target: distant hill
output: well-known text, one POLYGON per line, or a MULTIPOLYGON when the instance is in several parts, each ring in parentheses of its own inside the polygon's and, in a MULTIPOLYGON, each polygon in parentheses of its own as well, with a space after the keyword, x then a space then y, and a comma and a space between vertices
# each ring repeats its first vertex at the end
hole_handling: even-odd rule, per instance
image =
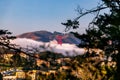
POLYGON ((24 33, 20 35, 17 36, 20 38, 26 38, 38 41, 47 42, 49 42, 55 39, 56 39, 57 34, 58 35, 61 35, 63 37, 62 42, 64 43, 77 44, 78 44, 82 41, 80 39, 76 38, 73 34, 69 33, 65 34, 58 32, 54 32, 52 33, 48 31, 33 31, 35 32, 30 32, 24 33))

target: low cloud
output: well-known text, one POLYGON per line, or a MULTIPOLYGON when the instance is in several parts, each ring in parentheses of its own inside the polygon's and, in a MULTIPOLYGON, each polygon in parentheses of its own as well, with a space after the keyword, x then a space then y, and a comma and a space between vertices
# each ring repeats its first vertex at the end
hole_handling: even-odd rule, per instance
POLYGON ((38 41, 40 42, 34 40, 23 38, 18 38, 10 41, 12 42, 10 43, 18 45, 23 48, 27 48, 31 49, 29 48, 33 49, 31 48, 38 50, 42 52, 43 51, 49 51, 62 54, 65 56, 72 56, 81 55, 85 53, 85 49, 83 48, 79 48, 74 44, 63 43, 62 45, 56 43, 58 42, 54 40, 54 41, 49 42, 45 43, 46 42, 42 42, 38 41))

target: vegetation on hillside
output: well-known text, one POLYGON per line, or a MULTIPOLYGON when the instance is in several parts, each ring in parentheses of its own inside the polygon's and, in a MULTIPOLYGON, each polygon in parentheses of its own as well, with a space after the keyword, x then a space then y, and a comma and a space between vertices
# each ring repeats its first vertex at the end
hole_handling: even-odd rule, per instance
MULTIPOLYGON (((74 57, 65 56, 55 53, 49 52, 45 52, 37 54, 30 54, 21 50, 20 48, 16 48, 17 45, 13 44, 10 44, 10 39, 14 39, 16 37, 11 36, 11 33, 6 30, 0 30, 0 66, 1 70, 7 70, 13 67, 16 69, 20 68, 26 73, 30 70, 36 70, 38 71, 36 77, 37 80, 74 80, 120 80, 120 31, 120 22, 119 24, 120 16, 120 1, 118 0, 102 0, 102 3, 100 4, 95 8, 84 12, 80 9, 77 11, 81 14, 74 20, 67 20, 67 22, 62 24, 66 26, 65 32, 66 31, 67 31, 71 29, 71 28, 75 29, 79 27, 79 23, 78 19, 90 13, 96 13, 96 15, 92 22, 90 24, 85 34, 81 35, 80 35, 76 32, 72 32, 75 36, 83 40, 84 44, 80 44, 79 47, 83 47, 87 49, 87 52, 83 55, 74 56, 74 57), (105 9, 109 10, 107 11, 109 12, 102 14, 99 12, 105 9), (6 55, 10 52, 14 52, 11 54, 13 55, 6 58, 5 55, 6 55), (24 57, 20 55, 22 53, 28 57, 24 57), (101 51, 97 53, 95 50, 99 50, 101 51)), ((0 74, 0 78, 2 78, 2 74, 0 74)))

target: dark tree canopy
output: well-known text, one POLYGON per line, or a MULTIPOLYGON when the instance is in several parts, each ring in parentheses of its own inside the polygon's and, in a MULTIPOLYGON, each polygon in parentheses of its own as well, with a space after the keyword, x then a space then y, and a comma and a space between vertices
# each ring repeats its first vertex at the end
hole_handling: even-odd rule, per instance
POLYGON ((82 17, 83 17, 88 14, 95 13, 97 14, 95 16, 88 26, 88 29, 86 29, 86 34, 84 34, 84 36, 87 35, 86 39, 87 38, 89 38, 89 42, 88 40, 90 46, 93 46, 100 47, 101 45, 104 46, 106 45, 102 44, 100 40, 105 41, 110 39, 114 41, 116 45, 117 44, 120 42, 120 22, 119 24, 120 18, 120 1, 118 0, 102 0, 101 5, 100 3, 97 7, 90 10, 86 10, 86 12, 83 12, 82 9, 79 9, 78 11, 80 15, 72 21, 73 20, 69 20, 65 23, 61 23, 66 26, 65 32, 66 30, 70 30, 71 28, 75 29, 79 27, 79 22, 78 20, 82 17), (104 12, 104 14, 100 14, 101 11, 105 9, 107 9, 108 12, 104 12), (90 42, 94 42, 96 43, 97 41, 97 45, 92 45, 94 44, 90 42), (76 25, 75 23, 76 21, 76 25))
MULTIPOLYGON (((63 23, 61 24, 65 25, 68 30, 74 27, 75 25, 74 26, 68 25, 69 23, 72 24, 76 21, 76 22, 83 17, 88 14, 94 13, 96 14, 95 16, 88 26, 88 29, 86 29, 86 34, 81 35, 77 36, 79 35, 73 32, 76 36, 84 41, 90 43, 87 46, 94 48, 93 47, 99 48, 105 51, 106 51, 105 48, 106 46, 110 47, 109 49, 113 50, 112 53, 113 51, 117 50, 118 52, 114 58, 116 58, 117 67, 116 80, 120 80, 120 74, 119 76, 120 70, 120 0, 101 0, 101 3, 97 5, 98 6, 92 9, 88 10, 87 9, 84 13, 82 10, 83 9, 78 9, 79 15, 77 18, 72 21, 71 19, 70 23, 68 20, 67 22, 63 24, 63 23), (101 15, 101 11, 104 11, 106 8, 107 12, 105 12, 102 14, 101 15), (111 43, 109 42, 110 40, 111 42, 111 43)), ((109 52, 109 56, 110 54, 111 52, 109 52)), ((78 24, 77 25, 78 27, 78 24)))
MULTIPOLYGON (((17 53, 22 53, 30 57, 38 58, 34 55, 32 54, 29 54, 30 50, 26 48, 22 48, 21 46, 15 44, 11 44, 10 40, 12 40, 16 38, 16 37, 11 35, 13 34, 7 30, 0 30, 0 49, 3 49, 0 51, 0 55, 3 53, 4 54, 7 52, 5 51, 10 51, 11 50, 17 53), (2 50, 3 52, 1 52, 2 50)), ((34 50, 33 49, 33 51, 34 51, 34 50)))

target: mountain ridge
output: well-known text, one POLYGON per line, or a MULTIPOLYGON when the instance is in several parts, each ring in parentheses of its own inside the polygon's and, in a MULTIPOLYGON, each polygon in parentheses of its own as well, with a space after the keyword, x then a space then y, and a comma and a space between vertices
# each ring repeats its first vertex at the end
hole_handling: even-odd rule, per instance
POLYGON ((72 33, 68 33, 64 34, 59 32, 56 32, 56 31, 52 33, 52 32, 47 31, 43 30, 39 31, 28 32, 24 33, 17 36, 19 38, 25 38, 35 40, 37 41, 48 42, 55 40, 56 40, 56 36, 59 35, 61 35, 63 37, 62 40, 63 43, 78 44, 80 44, 81 40, 75 37, 72 33))

